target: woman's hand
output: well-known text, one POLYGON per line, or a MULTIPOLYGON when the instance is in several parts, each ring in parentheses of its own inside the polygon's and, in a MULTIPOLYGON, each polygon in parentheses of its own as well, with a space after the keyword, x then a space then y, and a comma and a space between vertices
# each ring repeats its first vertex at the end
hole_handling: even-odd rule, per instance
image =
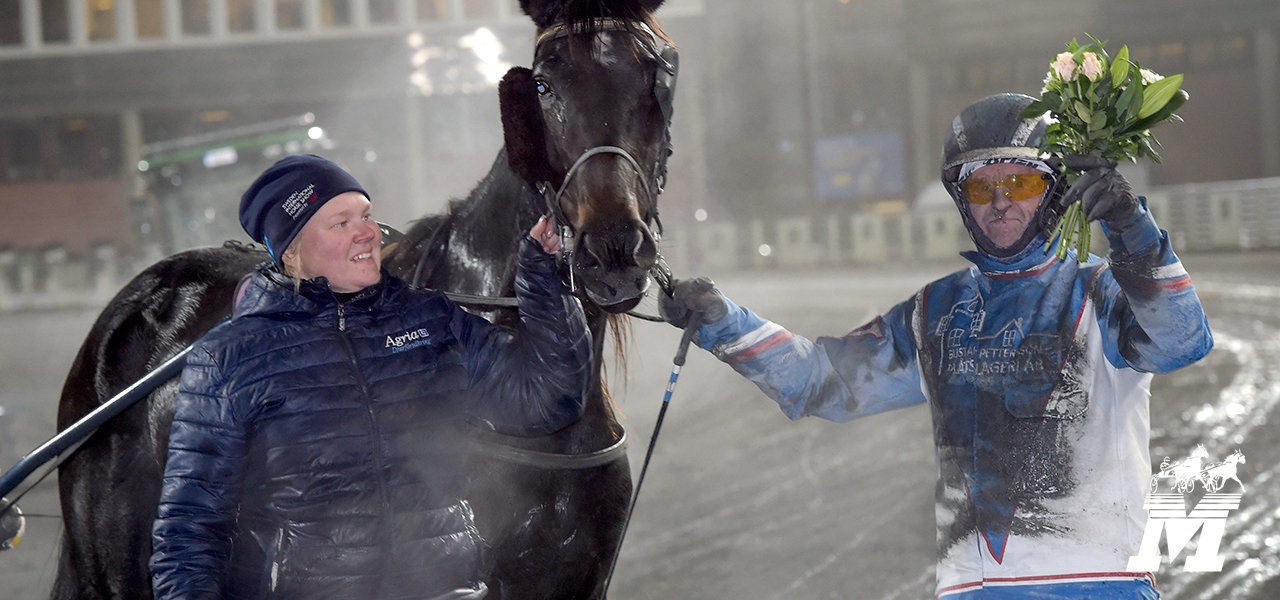
POLYGON ((547 216, 542 216, 529 232, 530 236, 540 244, 545 252, 549 254, 554 254, 560 251, 562 243, 553 223, 547 216))

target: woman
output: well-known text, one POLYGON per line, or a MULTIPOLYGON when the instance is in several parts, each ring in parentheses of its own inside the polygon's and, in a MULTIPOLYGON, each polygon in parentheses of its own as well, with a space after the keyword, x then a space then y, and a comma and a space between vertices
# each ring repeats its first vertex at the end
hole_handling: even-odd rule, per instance
POLYGON ((552 255, 560 246, 551 224, 543 218, 521 242, 516 287, 521 319, 514 333, 467 313, 436 291, 412 289, 381 269, 380 230, 371 218, 368 195, 351 175, 323 157, 290 155, 265 171, 243 194, 240 219, 250 236, 266 246, 274 262, 255 271, 240 293, 232 319, 207 334, 195 346, 181 378, 150 564, 158 600, 197 598, 476 599, 487 593, 480 572, 480 539, 466 500, 465 422, 472 421, 510 434, 542 434, 560 429, 580 417, 590 358, 590 342, 581 307, 562 285, 552 255))

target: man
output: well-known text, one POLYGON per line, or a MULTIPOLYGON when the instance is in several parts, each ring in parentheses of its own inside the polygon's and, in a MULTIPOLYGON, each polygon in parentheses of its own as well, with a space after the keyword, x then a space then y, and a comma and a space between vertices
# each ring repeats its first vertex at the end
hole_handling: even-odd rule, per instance
POLYGON ((1085 173, 1064 195, 1060 174, 1037 152, 1047 120, 1020 118, 1031 97, 1004 93, 975 102, 955 119, 944 145, 942 178, 979 250, 964 255, 976 265, 924 286, 915 296, 845 336, 805 340, 722 297, 707 278, 678 282, 673 297, 661 299, 664 315, 678 327, 698 318, 697 342, 757 384, 793 419, 809 415, 841 421, 926 402, 931 407, 939 478, 936 488, 938 546, 937 595, 948 600, 985 598, 1157 598, 1151 573, 1127 573, 1128 556, 1137 554, 1146 520, 1142 497, 1150 475, 1148 402, 1151 373, 1172 371, 1200 359, 1212 348, 1212 338, 1201 305, 1165 234, 1112 163, 1088 156, 1067 156, 1062 162, 1085 173), (1110 259, 1056 259, 1056 246, 1044 247, 1065 206, 1079 198, 1088 220, 1099 220, 1111 244, 1110 259))

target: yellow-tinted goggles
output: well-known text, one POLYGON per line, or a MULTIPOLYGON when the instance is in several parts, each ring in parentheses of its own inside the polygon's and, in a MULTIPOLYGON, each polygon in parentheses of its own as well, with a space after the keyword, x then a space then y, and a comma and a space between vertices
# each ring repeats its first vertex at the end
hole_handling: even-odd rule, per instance
POLYGON ((986 205, 994 200, 997 189, 1003 189, 1006 196, 1015 201, 1021 201, 1037 197, 1045 192, 1047 185, 1047 175, 1042 173, 1031 173, 1027 174, 1013 174, 996 181, 971 177, 962 184, 962 189, 966 199, 971 204, 986 205))

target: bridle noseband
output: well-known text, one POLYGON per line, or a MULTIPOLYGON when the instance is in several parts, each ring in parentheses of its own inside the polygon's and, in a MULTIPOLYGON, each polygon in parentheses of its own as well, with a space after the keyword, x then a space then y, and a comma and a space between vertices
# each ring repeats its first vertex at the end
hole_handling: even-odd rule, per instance
MULTIPOLYGON (((663 229, 657 212, 657 199, 666 186, 668 157, 672 154, 671 132, 672 104, 678 68, 678 53, 675 48, 658 36, 645 23, 624 21, 608 18, 599 18, 590 21, 590 30, 595 32, 618 31, 632 34, 640 45, 658 64, 653 92, 664 118, 664 136, 653 172, 646 179, 644 170, 633 156, 622 147, 605 145, 588 148, 574 162, 564 176, 558 187, 553 187, 550 181, 537 182, 536 188, 543 197, 549 214, 554 218, 559 229, 562 245, 558 260, 567 269, 570 289, 576 292, 572 263, 572 254, 575 249, 575 232, 570 221, 564 215, 561 201, 573 177, 590 158, 603 154, 614 154, 620 156, 633 166, 640 178, 649 202, 645 222, 656 240, 660 238, 663 229)), ((535 42, 534 64, 546 43, 589 29, 586 27, 573 27, 560 23, 541 31, 535 42)))

